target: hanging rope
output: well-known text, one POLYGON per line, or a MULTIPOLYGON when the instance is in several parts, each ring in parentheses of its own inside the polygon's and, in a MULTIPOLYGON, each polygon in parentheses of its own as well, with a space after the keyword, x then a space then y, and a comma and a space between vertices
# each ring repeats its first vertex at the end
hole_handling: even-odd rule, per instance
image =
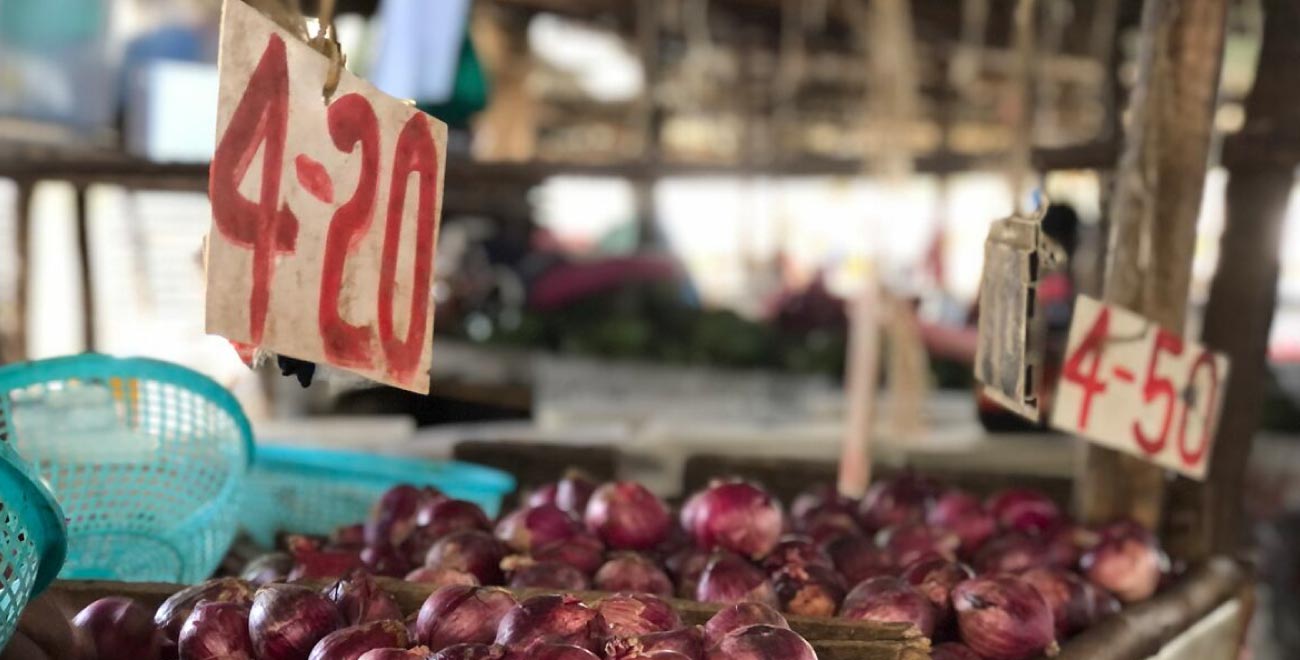
POLYGON ((330 66, 322 91, 326 103, 331 99, 338 86, 346 59, 342 52, 333 21, 335 6, 335 0, 319 0, 318 30, 314 37, 309 34, 306 21, 302 13, 298 0, 243 0, 248 4, 330 60, 330 66))

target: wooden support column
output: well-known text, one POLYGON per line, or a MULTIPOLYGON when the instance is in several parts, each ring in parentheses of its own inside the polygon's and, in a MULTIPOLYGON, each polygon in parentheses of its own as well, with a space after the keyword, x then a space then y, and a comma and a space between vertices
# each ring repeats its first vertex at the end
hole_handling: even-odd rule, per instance
POLYGON ((1246 101, 1246 121, 1242 131, 1225 144, 1224 163, 1230 172, 1226 193, 1226 221, 1220 240, 1220 254, 1206 309, 1202 340, 1207 346, 1227 354, 1231 361, 1221 419, 1212 450, 1207 478, 1203 483, 1180 479, 1171 488, 1165 535, 1172 550, 1184 559, 1199 560, 1216 553, 1232 553, 1240 548, 1245 524, 1242 500, 1247 459, 1259 424, 1267 374, 1267 345, 1277 294, 1281 232, 1300 157, 1295 149, 1276 149, 1271 146, 1300 144, 1300 126, 1293 117, 1300 94, 1300 7, 1292 0, 1265 0, 1264 36, 1254 86, 1246 101))
POLYGON ((89 353, 96 350, 96 310, 93 273, 92 268, 92 250, 89 229, 89 222, 87 198, 87 187, 83 185, 75 185, 75 217, 79 264, 82 285, 83 319, 83 349, 89 353))
POLYGON ((16 190, 14 210, 14 242, 11 253, 16 260, 15 297, 15 318, 11 321, 7 330, 11 333, 0 346, 0 364, 27 360, 27 333, 30 304, 29 289, 29 276, 32 264, 31 237, 31 217, 32 199, 35 182, 28 179, 15 180, 16 190))
MULTIPOLYGON (((1130 100, 1125 146, 1116 173, 1116 187, 1109 211, 1111 223, 1110 252, 1112 256, 1104 293, 1105 301, 1133 310, 1178 333, 1184 328, 1196 227, 1205 176, 1222 55, 1228 0, 1146 0, 1143 15, 1138 84, 1130 100)), ((1086 447, 1076 483, 1076 505, 1083 520, 1094 522, 1121 517, 1132 517, 1151 529, 1160 523, 1165 471, 1141 460, 1093 444, 1086 447)))

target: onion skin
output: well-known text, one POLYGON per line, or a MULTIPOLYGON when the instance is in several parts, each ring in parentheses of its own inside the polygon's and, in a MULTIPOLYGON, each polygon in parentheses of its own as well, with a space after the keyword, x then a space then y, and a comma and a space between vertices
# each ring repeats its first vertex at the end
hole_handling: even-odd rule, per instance
POLYGON ((931 660, 985 660, 964 644, 956 642, 946 642, 933 647, 931 654, 931 660))
POLYGON ((650 550, 669 538, 671 519, 664 502, 639 483, 631 481, 606 483, 592 494, 584 511, 583 519, 588 531, 596 535, 611 549, 630 550, 650 550))
POLYGON ((847 584, 854 585, 871 578, 892 575, 897 571, 891 557, 884 551, 880 549, 869 539, 859 536, 842 536, 827 544, 825 550, 836 568, 844 577, 847 584))
POLYGON ((595 588, 602 591, 625 592, 640 592, 665 597, 671 596, 673 592, 673 585, 667 573, 647 557, 634 553, 618 553, 602 565, 596 573, 593 581, 595 588))
POLYGON ((1100 539, 1100 535, 1083 527, 1069 523, 1065 523, 1046 536, 1044 544, 1045 561, 1048 566, 1064 569, 1075 570, 1084 552, 1096 546, 1100 539))
POLYGON ((707 652, 706 660, 816 660, 817 656, 809 643, 791 629, 760 624, 756 624, 730 632, 707 652))
POLYGON ((974 576, 973 571, 968 567, 941 557, 929 557, 913 563, 904 570, 902 577, 928 599, 936 612, 936 627, 941 629, 951 621, 954 615, 950 598, 951 590, 958 584, 974 576))
POLYGON ((789 624, 783 615, 776 610, 760 603, 750 602, 743 602, 726 607, 720 610, 707 621, 703 628, 704 642, 710 647, 716 646, 728 633, 752 625, 759 624, 789 629, 789 624))
POLYGON ((715 485, 700 493, 694 504, 695 509, 689 517, 690 526, 685 528, 697 546, 707 549, 724 549, 752 559, 759 559, 769 554, 779 541, 784 530, 784 515, 778 502, 757 486, 744 482, 735 481, 715 485))
POLYGON ((579 532, 580 526, 570 515, 551 504, 514 511, 502 518, 496 526, 494 532, 497 538, 515 551, 526 553, 535 548, 539 548, 555 542, 567 540, 579 532))
POLYGON ((483 644, 456 644, 428 656, 428 660, 499 660, 505 655, 505 650, 500 647, 483 644))
POLYGON ((325 597, 337 607, 345 625, 353 626, 371 622, 402 618, 401 611, 394 598, 380 587, 371 575, 364 571, 357 570, 324 590, 325 597))
POLYGON ((83 631, 91 642, 100 660, 159 660, 164 637, 152 620, 148 611, 131 599, 118 597, 106 597, 95 601, 85 607, 72 620, 73 626, 83 631))
POLYGON ((379 649, 406 647, 409 642, 406 626, 400 620, 389 620, 371 622, 338 630, 322 638, 312 650, 309 660, 357 660, 368 651, 379 649))
POLYGON ((946 492, 937 499, 927 514, 926 521, 931 526, 951 531, 957 535, 960 543, 958 552, 964 557, 972 557, 997 531, 997 523, 993 515, 986 511, 978 498, 968 492, 957 490, 951 490, 946 492))
POLYGON ((262 555, 254 559, 244 566, 239 577, 254 587, 273 582, 286 581, 294 563, 292 556, 286 553, 275 552, 262 555))
POLYGON ((255 593, 250 613, 249 628, 255 654, 259 660, 306 660, 318 641, 343 625, 343 620, 334 604, 318 592, 303 586, 283 584, 270 584, 262 587, 255 593))
POLYGON ((161 604, 155 612, 153 619, 154 624, 162 630, 164 640, 174 642, 178 640, 182 627, 198 604, 208 601, 227 602, 234 603, 246 607, 251 606, 254 590, 248 582, 234 578, 217 578, 178 591, 161 604))
POLYGON ((814 540, 819 546, 824 548, 827 544, 843 536, 864 536, 865 534, 855 517, 843 512, 823 512, 814 516, 803 528, 803 533, 814 540))
POLYGON ((1024 488, 1011 488, 993 494, 986 503, 986 507, 1003 529, 1034 535, 1044 534, 1054 529, 1063 522, 1064 518, 1056 503, 1040 491, 1024 488))
POLYGON ((530 559, 520 557, 516 558, 508 558, 505 562, 511 574, 508 585, 511 589, 543 589, 573 591, 589 590, 591 586, 590 580, 578 569, 568 564, 559 562, 535 562, 530 559))
POLYGON ((676 594, 682 598, 694 598, 700 577, 708 563, 711 556, 709 552, 693 546, 689 546, 678 550, 667 557, 664 562, 665 568, 675 580, 677 585, 676 594))
POLYGON ((177 646, 179 657, 185 660, 255 660, 248 624, 249 605, 232 602, 207 601, 196 606, 182 627, 177 646))
POLYGON ((517 652, 508 655, 506 660, 555 660, 600 660, 600 656, 584 648, 570 645, 544 644, 533 648, 525 654, 517 652))
POLYGON ((859 524, 867 531, 872 532, 891 526, 923 521, 930 505, 936 496, 937 487, 928 480, 912 474, 904 474, 894 479, 873 483, 860 501, 857 513, 859 524))
POLYGON ((535 488, 529 492, 523 500, 523 506, 528 508, 545 505, 556 505, 556 495, 558 486, 558 482, 549 482, 535 488))
POLYGON ((661 632, 651 633, 631 638, 617 638, 608 640, 605 645, 605 657, 609 660, 623 660, 651 654, 672 652, 680 654, 691 660, 702 658, 705 651, 705 639, 703 629, 697 626, 661 632))
POLYGON ((597 482, 585 473, 575 469, 569 469, 564 475, 560 481, 555 484, 554 504, 559 508, 569 513, 575 517, 582 517, 594 492, 598 486, 597 482))
POLYGON ((584 532, 565 540, 547 545, 532 552, 532 558, 538 561, 554 561, 569 564, 588 576, 593 575, 605 562, 605 546, 595 535, 584 532))
POLYGON ((643 593, 622 593, 604 598, 595 605, 596 610, 604 620, 611 636, 618 638, 636 637, 657 632, 664 632, 680 628, 682 624, 680 617, 669 603, 657 597, 643 593))
POLYGON ((1131 603, 1143 600, 1153 595, 1159 587, 1163 575, 1168 569, 1168 560, 1160 549, 1141 536, 1117 536, 1102 540, 1098 545, 1087 552, 1080 560, 1080 566, 1085 576, 1095 584, 1107 590, 1124 603, 1131 603))
POLYGON ((676 651, 667 650, 662 651, 642 652, 620 657, 620 660, 693 660, 692 656, 687 655, 676 651))
POLYGON ((435 588, 452 585, 481 586, 479 581, 472 573, 446 568, 421 567, 413 570, 404 577, 403 581, 413 583, 430 585, 435 588))
POLYGON ((955 559, 961 543, 960 538, 953 532, 917 523, 910 523, 882 529, 876 536, 876 543, 890 555, 894 564, 898 566, 906 566, 928 555, 934 554, 950 559, 955 559))
POLYGON ((746 601, 753 601, 776 607, 778 603, 773 587, 761 570, 735 554, 723 551, 714 553, 700 577, 695 596, 697 601, 704 602, 730 604, 746 601))
POLYGON ((370 572, 380 576, 397 578, 409 572, 412 568, 407 552, 393 547, 373 546, 362 549, 360 556, 362 563, 370 572))
POLYGON ((415 626, 415 639, 435 652, 456 644, 490 644, 496 636, 500 622, 517 604, 513 596, 503 589, 491 587, 449 586, 436 590, 428 597, 419 610, 415 626))
POLYGON ((1018 573, 1045 564, 1047 559, 1041 540, 1017 533, 1012 533, 992 539, 986 543, 974 557, 973 565, 978 574, 1018 573))
POLYGON ((327 546, 334 549, 350 549, 359 550, 365 546, 365 526, 362 522, 356 524, 340 526, 331 533, 328 540, 327 546))
POLYGON ((1038 567, 1022 573, 1019 577, 1036 589, 1048 604, 1053 616, 1055 633, 1058 640, 1063 640, 1079 632, 1090 625, 1095 619, 1094 601, 1088 585, 1082 578, 1066 570, 1046 567, 1038 567))
POLYGON ((819 564, 833 569, 834 565, 828 554, 809 537, 797 535, 787 535, 782 537, 760 564, 769 571, 774 571, 792 564, 798 565, 819 564))
POLYGON ((417 527, 417 517, 421 508, 427 500, 426 496, 420 489, 408 484, 401 484, 391 488, 382 495, 372 508, 364 527, 364 541, 367 546, 400 547, 417 527))
POLYGON ((352 550, 323 550, 318 542, 300 535, 290 535, 285 543, 294 560, 294 564, 288 576, 289 581, 304 580, 337 579, 363 566, 359 553, 352 550))
POLYGON ((525 651, 543 644, 568 644, 596 652, 604 638, 608 636, 608 628, 602 616, 595 610, 570 596, 544 595, 526 599, 506 614, 497 630, 496 643, 516 651, 525 651))
POLYGON ((1088 589, 1089 598, 1092 603, 1092 609, 1095 620, 1099 620, 1104 617, 1113 614, 1118 613, 1122 608, 1120 601, 1112 594, 1103 588, 1089 582, 1086 585, 1088 589))
POLYGON ((472 502, 456 499, 440 499, 423 505, 417 517, 417 524, 435 539, 455 531, 478 530, 486 531, 492 528, 492 523, 480 506, 472 502))
POLYGON ((507 554, 507 549, 503 543, 486 532, 478 531, 462 531, 452 533, 436 541, 427 554, 424 562, 426 567, 463 571, 474 575, 482 585, 498 585, 504 582, 500 564, 507 554))
POLYGON ((792 563, 772 573, 772 584, 783 611, 800 616, 827 617, 834 616, 845 596, 847 590, 842 577, 833 569, 823 564, 802 564, 792 563))
POLYGON ((1046 601, 1029 583, 1013 576, 1002 575, 989 577, 979 577, 963 582, 953 589, 952 597, 962 641, 981 656, 998 660, 1022 660, 1043 654, 1052 655, 1057 651, 1052 612, 1046 601))
POLYGON ((856 501, 839 493, 833 485, 825 484, 811 488, 797 495, 790 505, 790 515, 793 528, 804 532, 815 518, 826 513, 843 513, 851 516, 855 513, 857 505, 856 501))
POLYGON ((911 623, 926 637, 932 637, 936 624, 936 612, 928 598, 901 578, 889 577, 876 577, 858 584, 845 598, 839 614, 842 618, 867 621, 911 623))

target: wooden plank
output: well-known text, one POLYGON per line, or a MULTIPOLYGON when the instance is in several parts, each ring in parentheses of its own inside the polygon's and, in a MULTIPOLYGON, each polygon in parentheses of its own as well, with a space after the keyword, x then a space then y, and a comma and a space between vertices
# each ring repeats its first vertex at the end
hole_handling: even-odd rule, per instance
MULTIPOLYGON (((1105 289, 1106 301, 1136 312, 1162 326, 1181 330, 1184 326, 1196 227, 1205 175, 1224 40, 1227 0, 1147 0, 1144 10, 1138 84, 1130 103, 1125 149, 1116 174, 1116 190, 1110 207, 1112 256, 1105 289)), ((1094 522, 1129 516, 1154 529, 1161 518, 1164 477, 1162 469, 1102 447, 1087 447, 1077 484, 1076 505, 1083 520, 1094 522)))
MULTIPOLYGON (((1171 485, 1169 524, 1166 531, 1170 544, 1182 555, 1195 560, 1213 553, 1233 553, 1244 540, 1247 520, 1242 509, 1245 472, 1253 437, 1258 429, 1267 380, 1267 344, 1277 296, 1281 234, 1300 157, 1300 151, 1277 153, 1270 160, 1234 149, 1225 149, 1225 163, 1229 169, 1225 225, 1220 240, 1219 258, 1204 316, 1203 341, 1228 354, 1235 365, 1228 381, 1224 412, 1214 445, 1207 482, 1202 485, 1179 481, 1171 485)), ((1264 34, 1254 87, 1246 99, 1246 121, 1240 134, 1230 139, 1230 144, 1262 145, 1280 143, 1300 143, 1300 127, 1293 117, 1300 74, 1300 6, 1290 0, 1266 0, 1264 34)))

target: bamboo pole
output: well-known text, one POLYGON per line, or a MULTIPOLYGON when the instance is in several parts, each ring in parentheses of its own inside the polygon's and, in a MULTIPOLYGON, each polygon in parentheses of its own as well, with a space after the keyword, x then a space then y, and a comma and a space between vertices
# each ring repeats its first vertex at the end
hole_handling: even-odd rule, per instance
MULTIPOLYGON (((1138 312, 1160 325, 1178 332, 1184 327, 1197 220, 1205 177, 1223 49, 1227 0, 1147 0, 1143 15, 1138 84, 1130 100, 1129 121, 1124 150, 1116 174, 1116 188, 1109 211, 1111 217, 1110 264, 1105 287, 1104 301, 1138 312)), ((1128 516, 1153 529, 1160 523, 1165 471, 1142 460, 1091 444, 1085 448, 1076 487, 1076 505, 1083 520, 1095 522, 1128 516)))

